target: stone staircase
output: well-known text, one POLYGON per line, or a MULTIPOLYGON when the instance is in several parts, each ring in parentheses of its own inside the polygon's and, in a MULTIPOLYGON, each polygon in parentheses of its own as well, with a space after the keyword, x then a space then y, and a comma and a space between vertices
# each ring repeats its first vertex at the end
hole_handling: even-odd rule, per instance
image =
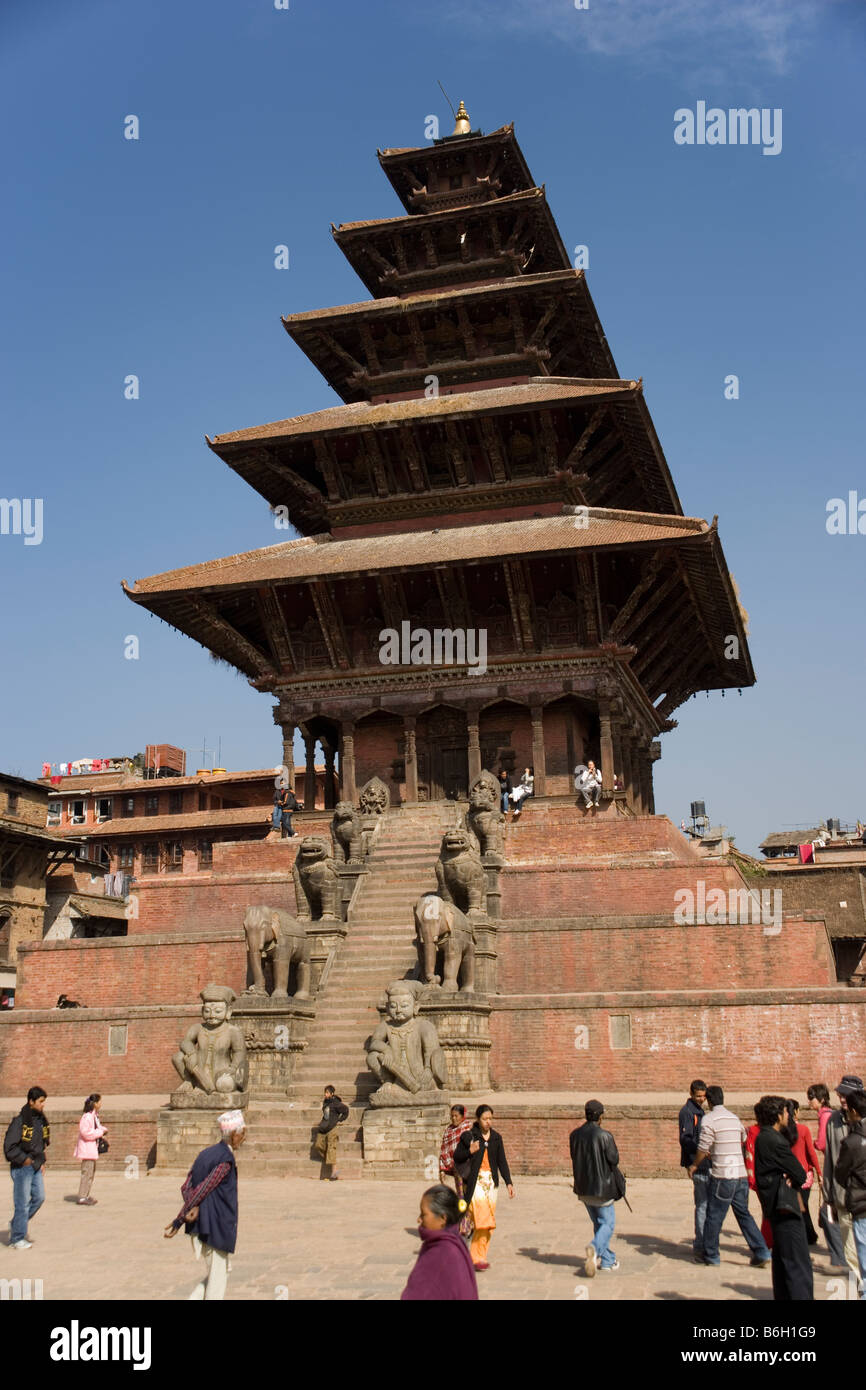
POLYGON ((462 808, 455 803, 443 802, 388 810, 349 919, 347 938, 339 949, 323 991, 318 994, 316 1016, 287 1101, 256 1103, 248 1111, 249 1137, 240 1154, 240 1161, 255 1162, 255 1174, 316 1176, 319 1170, 311 1159, 310 1132, 321 1119, 321 1098, 325 1086, 332 1083, 352 1113, 340 1128, 339 1173, 347 1178, 362 1176, 360 1123, 368 1096, 377 1084, 365 1065, 365 1042, 381 1019, 376 1006, 390 981, 405 977, 416 963, 412 904, 422 892, 436 889, 435 866, 444 830, 455 822, 462 808))

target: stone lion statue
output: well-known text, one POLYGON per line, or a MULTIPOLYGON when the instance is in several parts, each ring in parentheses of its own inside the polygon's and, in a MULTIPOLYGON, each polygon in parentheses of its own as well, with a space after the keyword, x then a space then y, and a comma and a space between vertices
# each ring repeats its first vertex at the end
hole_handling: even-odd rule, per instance
POLYGON ((486 910, 486 876, 474 838, 469 832, 458 826, 448 830, 443 837, 439 859, 435 865, 439 896, 447 903, 452 903, 465 913, 484 914, 486 910))
POLYGON ((482 855, 493 855, 502 863, 504 848, 504 839, 503 828, 505 818, 500 808, 500 796, 499 789, 492 777, 482 775, 472 786, 469 793, 470 806, 466 818, 467 829, 474 835, 482 855))
POLYGON ((332 835, 335 846, 335 856, 342 862, 359 862, 362 857, 362 834, 361 817, 349 801, 340 801, 335 808, 332 820, 332 835))
POLYGON ((320 920, 331 921, 340 919, 340 883, 328 843, 320 837, 307 836, 302 839, 292 871, 296 894, 299 921, 320 920))
POLYGON ((471 923, 453 903, 446 902, 436 894, 428 893, 421 896, 414 905, 414 914, 419 965, 419 977, 422 982, 442 985, 443 990, 474 993, 474 968, 475 946, 471 923), (443 968, 441 977, 436 972, 437 959, 441 955, 443 968), (462 985, 458 980, 462 974, 462 985))
POLYGON ((253 982, 247 994, 267 995, 262 965, 263 958, 271 959, 273 967, 273 999, 285 1000, 289 998, 289 979, 292 965, 296 966, 296 987, 294 997, 299 1000, 310 998, 310 945, 304 924, 285 910, 262 905, 254 905, 247 908, 243 924, 247 942, 248 960, 253 982))

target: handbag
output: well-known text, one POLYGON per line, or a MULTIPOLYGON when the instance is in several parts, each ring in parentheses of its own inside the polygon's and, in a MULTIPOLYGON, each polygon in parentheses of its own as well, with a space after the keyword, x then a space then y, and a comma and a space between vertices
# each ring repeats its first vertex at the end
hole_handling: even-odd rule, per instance
POLYGON ((109 1141, 103 1137, 97 1139, 97 1150, 100 1155, 109 1151, 109 1141))

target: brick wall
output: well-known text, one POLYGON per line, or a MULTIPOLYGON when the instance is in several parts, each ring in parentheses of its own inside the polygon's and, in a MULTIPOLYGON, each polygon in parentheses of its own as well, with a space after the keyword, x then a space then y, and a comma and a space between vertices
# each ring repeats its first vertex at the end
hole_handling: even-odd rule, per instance
POLYGON ((401 719, 384 714, 367 717, 357 723, 355 735, 355 778, 358 792, 372 776, 379 776, 390 789, 393 804, 405 799, 405 782, 397 783, 392 781, 390 764, 402 755, 400 751, 403 734, 403 724, 401 719))
MULTIPOLYGON (((99 1173, 107 1171, 122 1172, 131 1180, 144 1177, 155 1161, 156 1113, 152 1108, 113 1110, 109 1100, 101 1108, 101 1116, 108 1130, 109 1152, 98 1158, 96 1189, 99 1185, 99 1173)), ((77 1175, 80 1169, 80 1160, 73 1158, 81 1110, 61 1109, 52 1107, 50 1090, 46 1112, 51 1126, 50 1163, 48 1179, 54 1191, 60 1187, 70 1195, 77 1194, 77 1175), (53 1176, 59 1170, 65 1170, 70 1176, 60 1181, 53 1176)), ((4 1127, 11 1117, 11 1113, 3 1118, 4 1127)), ((93 1195, 98 1199, 100 1194, 95 1190, 93 1195)))
POLYGON ((199 1004, 184 1007, 130 1007, 107 1010, 28 1011, 25 1017, 17 1007, 11 1015, 0 1011, 0 1094, 25 1096, 30 1085, 40 1084, 51 1094, 84 1096, 93 1091, 114 1095, 163 1094, 167 1097, 180 1082, 170 1060, 185 1032, 200 1015, 199 1004), (108 1056, 109 1027, 120 1024, 128 1024, 127 1052, 123 1055, 108 1056))
POLYGON ((594 916, 613 916, 637 909, 642 913, 673 915, 679 900, 674 896, 684 888, 698 894, 697 881, 703 881, 706 894, 717 887, 726 892, 744 887, 736 871, 727 867, 669 863, 630 868, 601 864, 588 867, 562 861, 558 866, 517 865, 506 867, 501 877, 502 897, 502 916, 506 918, 594 916))
POLYGON ((494 999, 490 1023, 492 1044, 490 1068, 495 1087, 503 1090, 656 1091, 682 1088, 694 1073, 734 1090, 799 1094, 811 1081, 866 1066, 866 993, 837 987, 801 991, 786 990, 728 993, 589 994, 555 997, 529 996, 494 999), (611 1018, 630 1022, 631 1046, 614 1049, 611 1030, 626 1027, 611 1018))
POLYGON ((837 979, 828 934, 822 921, 784 920, 779 935, 767 935, 760 924, 718 927, 674 925, 670 919, 616 918, 568 922, 540 919, 524 922, 503 922, 497 933, 498 991, 503 995, 598 990, 708 989, 773 988, 783 981, 789 987, 833 985, 837 979))
MULTIPOLYGON (((613 1134, 620 1156, 620 1165, 627 1177, 686 1176, 680 1165, 680 1150, 678 1140, 678 1104, 622 1105, 588 1090, 576 1096, 572 1107, 561 1105, 497 1105, 495 1093, 489 1097, 495 1113, 493 1126, 502 1134, 516 1192, 523 1176, 560 1174, 571 1182, 572 1173, 569 1150, 569 1134, 584 1122, 583 1105, 590 1098, 600 1098, 606 1106, 602 1125, 613 1134)), ((732 1103, 731 1108, 739 1115, 747 1129, 755 1122, 752 1107, 732 1103)), ((799 1120, 810 1125, 814 1137, 818 1129, 812 1112, 801 1110, 799 1120)), ((585 1212, 574 1196, 574 1220, 586 1220, 585 1212)), ((683 1104, 688 1094, 687 1081, 683 1091, 683 1104)), ((751 1200, 757 1216, 757 1202, 753 1195, 751 1200)), ((804 1095, 802 1087, 792 1093, 804 1095)))
POLYGON ((509 822, 506 828, 506 853, 509 864, 566 862, 580 864, 588 860, 618 861, 638 859, 647 862, 676 862, 701 867, 702 872, 706 866, 691 849, 686 839, 665 816, 590 818, 572 804, 549 803, 529 799, 519 821, 509 822))
POLYGON ((301 837, 308 835, 322 836, 330 845, 330 816, 304 816, 296 818, 297 832, 296 838, 279 841, 250 840, 213 843, 213 868, 208 872, 142 875, 138 876, 132 896, 137 907, 129 923, 130 935, 170 932, 187 932, 202 928, 217 930, 240 929, 247 906, 256 903, 266 904, 296 912, 296 904, 292 871, 301 837))
POLYGON ((128 937, 45 941, 24 946, 20 953, 15 1013, 22 1009, 52 1009, 61 992, 90 1008, 113 1007, 135 1004, 171 1004, 193 1002, 206 982, 226 984, 240 992, 246 984, 246 953, 243 932, 239 926, 234 932, 172 933, 128 937))

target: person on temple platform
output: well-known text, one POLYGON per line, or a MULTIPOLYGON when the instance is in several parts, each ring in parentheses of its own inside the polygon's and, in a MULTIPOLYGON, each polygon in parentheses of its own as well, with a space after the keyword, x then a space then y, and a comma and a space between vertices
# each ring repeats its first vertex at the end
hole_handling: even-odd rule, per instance
POLYGON ((534 795, 534 768, 526 767, 518 785, 512 792, 512 798, 514 805, 513 820, 519 819, 525 799, 534 795))
POLYGON ((597 809, 601 797, 602 781, 602 773, 590 759, 586 765, 578 765, 575 769, 575 776, 574 785, 575 789, 583 798, 584 809, 597 809))

